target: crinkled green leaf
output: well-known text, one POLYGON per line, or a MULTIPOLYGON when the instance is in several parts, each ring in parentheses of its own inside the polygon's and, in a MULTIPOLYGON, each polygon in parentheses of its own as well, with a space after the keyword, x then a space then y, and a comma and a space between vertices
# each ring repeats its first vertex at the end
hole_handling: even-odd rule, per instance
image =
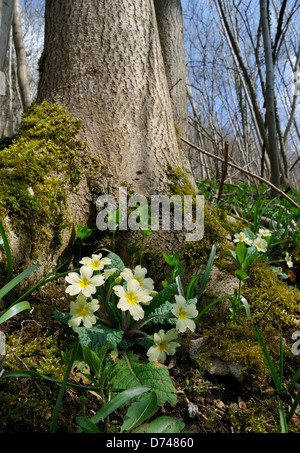
POLYGON ((78 334, 79 343, 83 346, 85 346, 96 351, 100 350, 104 346, 108 343, 110 343, 112 348, 116 347, 121 341, 123 337, 124 332, 120 330, 112 329, 101 324, 97 324, 89 328, 82 326, 73 328, 74 332, 78 334))
POLYGON ((140 361, 138 357, 130 351, 127 351, 123 358, 117 360, 116 365, 118 371, 113 380, 113 388, 124 389, 144 385, 149 387, 156 392, 159 404, 167 401, 171 404, 176 404, 177 398, 176 399, 175 389, 172 382, 167 368, 161 364, 145 361, 140 361))
POLYGON ((153 312, 159 307, 167 301, 173 296, 175 292, 178 288, 176 283, 172 283, 167 286, 159 292, 153 298, 150 302, 149 306, 144 306, 145 316, 149 316, 150 315, 148 314, 153 312))
POLYGON ((125 266, 121 258, 116 254, 112 252, 110 252, 106 257, 111 259, 111 264, 104 266, 109 269, 113 268, 117 268, 117 269, 122 271, 125 267, 125 266))

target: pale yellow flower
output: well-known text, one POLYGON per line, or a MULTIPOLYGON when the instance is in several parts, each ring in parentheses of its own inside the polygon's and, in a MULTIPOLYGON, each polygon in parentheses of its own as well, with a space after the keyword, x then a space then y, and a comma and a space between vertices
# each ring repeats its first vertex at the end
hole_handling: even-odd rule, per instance
POLYGON ((127 283, 126 287, 119 285, 114 286, 113 289, 115 293, 119 298, 117 306, 121 311, 129 311, 131 315, 136 321, 144 317, 144 311, 140 304, 148 305, 152 298, 149 294, 149 292, 141 287, 139 283, 136 279, 130 279, 127 283))
POLYGON ((198 315, 198 311, 193 303, 187 304, 186 300, 181 295, 175 295, 176 302, 173 306, 171 312, 178 318, 176 323, 176 327, 181 333, 185 332, 187 328, 194 332, 196 326, 193 319, 198 315))
POLYGON ((70 303, 70 310, 71 318, 67 324, 71 327, 77 327, 83 322, 84 327, 91 328, 96 322, 96 317, 93 313, 99 309, 99 303, 97 299, 93 299, 89 302, 87 301, 87 297, 81 294, 79 294, 76 300, 70 303))
POLYGON ((103 285, 105 281, 103 275, 97 275, 93 276, 93 271, 91 267, 87 267, 83 266, 80 270, 80 274, 74 272, 70 272, 65 278, 66 281, 71 284, 71 285, 66 288, 66 293, 72 296, 81 293, 85 296, 89 297, 96 292, 96 287, 103 285))
POLYGON ((157 361, 161 363, 165 362, 167 355, 174 355, 178 344, 177 337, 178 339, 178 334, 175 328, 165 333, 165 331, 161 329, 158 333, 154 333, 154 345, 148 350, 147 355, 150 361, 157 361))

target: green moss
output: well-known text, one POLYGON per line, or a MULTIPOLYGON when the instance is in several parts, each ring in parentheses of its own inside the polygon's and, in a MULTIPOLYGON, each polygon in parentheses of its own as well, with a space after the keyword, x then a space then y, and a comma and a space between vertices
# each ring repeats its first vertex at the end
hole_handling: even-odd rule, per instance
POLYGON ((228 270, 229 265, 228 260, 230 257, 228 250, 230 245, 227 239, 227 235, 231 235, 237 230, 237 225, 227 220, 227 216, 224 216, 224 211, 217 208, 206 201, 205 200, 204 211, 204 236, 200 241, 194 242, 189 242, 184 245, 184 255, 186 260, 192 267, 196 267, 200 264, 207 261, 213 244, 215 244, 217 248, 217 256, 215 263, 221 267, 224 267, 228 270))
POLYGON ((277 276, 271 269, 268 263, 257 259, 247 268, 247 273, 250 277, 244 284, 242 293, 250 305, 253 321, 265 323, 272 325, 278 329, 286 331, 295 329, 300 313, 300 293, 299 289, 291 287, 277 277, 277 276))
POLYGON ((169 190, 169 195, 178 195, 182 196, 187 195, 196 195, 195 189, 189 179, 187 175, 178 167, 174 169, 168 162, 166 170, 166 174, 169 180, 168 184, 169 190))
POLYGON ((0 154, 0 217, 2 221, 7 214, 15 228, 20 230, 27 229, 39 229, 46 225, 58 233, 65 225, 64 213, 67 202, 66 198, 67 188, 75 191, 81 178, 82 167, 79 163, 78 157, 85 146, 75 137, 80 128, 80 121, 73 119, 57 106, 44 102, 40 104, 34 104, 24 115, 20 129, 11 146, 2 150, 0 154))
POLYGON ((235 433, 280 433, 281 429, 278 414, 278 403, 277 398, 273 397, 271 398, 256 400, 254 397, 247 401, 243 410, 235 408, 233 404, 230 407, 228 416, 233 427, 235 433))
MULTIPOLYGON (((211 329, 207 329, 203 336, 203 341, 201 345, 201 353, 199 357, 199 369, 209 369, 212 357, 220 360, 225 363, 232 364, 238 364, 241 368, 241 372, 244 378, 242 383, 245 385, 251 384, 251 389, 262 390, 268 388, 271 382, 270 374, 252 325, 245 322, 244 325, 234 326, 229 323, 225 324, 221 323, 215 326, 211 329)), ((279 341, 274 341, 276 333, 273 329, 269 329, 264 332, 263 336, 270 353, 274 358, 275 364, 279 353, 279 341)))

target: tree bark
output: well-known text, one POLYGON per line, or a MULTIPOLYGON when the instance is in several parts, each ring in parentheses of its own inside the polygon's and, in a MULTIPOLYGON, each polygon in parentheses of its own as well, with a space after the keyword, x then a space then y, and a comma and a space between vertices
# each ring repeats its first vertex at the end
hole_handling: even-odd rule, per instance
POLYGON ((14 6, 12 26, 13 28, 13 37, 17 60, 17 72, 21 98, 22 102, 23 112, 32 104, 32 95, 30 87, 28 78, 27 63, 26 53, 24 44, 22 26, 21 19, 21 15, 20 0, 14 0, 14 6))
POLYGON ((163 57, 171 100, 174 119, 180 131, 180 134, 188 138, 188 119, 187 96, 187 81, 184 37, 182 11, 180 0, 154 0, 154 2, 163 57))
POLYGON ((0 95, 5 95, 6 90, 5 89, 6 85, 4 73, 3 71, 7 55, 7 51, 9 39, 11 25, 13 12, 13 0, 0 0, 0 95))
MULTIPOLYGON (((61 0, 46 0, 44 65, 39 84, 38 99, 56 102, 64 106, 69 114, 82 120, 82 136, 87 140, 89 155, 107 166, 120 183, 124 181, 140 194, 158 193, 164 191, 166 180, 165 170, 168 161, 174 167, 183 166, 183 159, 177 144, 172 109, 158 32, 153 1, 147 0, 105 1, 61 0)), ((185 170, 191 178, 190 168, 185 164, 185 170)))
MULTIPOLYGON (((273 185, 279 188, 280 184, 279 158, 278 145, 275 104, 274 83, 274 74, 272 50, 269 26, 266 0, 260 0, 260 7, 261 23, 264 46, 264 50, 266 69, 265 100, 266 113, 268 133, 268 138, 271 173, 271 181, 273 185)), ((274 197, 278 194, 271 190, 271 196, 274 197)))
MULTIPOLYGON (((118 196, 120 187, 124 185, 137 195, 167 194, 170 175, 169 166, 180 168, 193 184, 192 172, 183 151, 178 144, 170 96, 160 42, 153 0, 117 0, 113 2, 106 0, 63 0, 46 0, 45 21, 45 40, 44 49, 40 62, 40 77, 37 100, 49 102, 65 108, 67 114, 82 121, 77 138, 86 143, 86 148, 80 158, 84 166, 80 183, 76 191, 67 190, 67 208, 63 218, 72 225, 61 232, 62 244, 52 246, 54 234, 47 228, 47 242, 45 250, 37 237, 33 248, 37 251, 35 259, 44 264, 41 273, 52 270, 60 259, 65 259, 75 241, 74 228, 75 223, 96 227, 96 201, 100 195, 106 194, 118 196)), ((32 254, 26 237, 27 250, 18 253, 18 241, 13 244, 14 255, 20 264, 27 257, 27 264, 32 261, 32 254)), ((157 245, 161 251, 162 240, 157 245)), ((179 236, 173 233, 177 243, 179 236)), ((167 241, 171 242, 169 234, 167 241)))

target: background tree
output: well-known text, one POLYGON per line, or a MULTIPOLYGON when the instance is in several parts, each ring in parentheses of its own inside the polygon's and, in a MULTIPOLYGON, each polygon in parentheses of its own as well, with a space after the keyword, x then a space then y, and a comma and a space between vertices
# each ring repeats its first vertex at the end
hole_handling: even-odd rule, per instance
MULTIPOLYGON (((299 155, 298 115, 299 109, 299 97, 294 91, 293 75, 297 69, 299 62, 299 33, 296 26, 299 16, 299 3, 271 1, 266 12, 271 41, 272 60, 268 60, 273 67, 274 75, 273 87, 275 116, 272 127, 276 127, 278 158, 271 156, 275 147, 269 145, 269 138, 273 135, 268 127, 266 112, 267 101, 266 80, 267 71, 261 18, 257 11, 257 2, 252 1, 246 2, 227 2, 210 0, 201 3, 191 0, 185 3, 184 13, 189 83, 194 107, 190 106, 190 121, 198 130, 207 147, 214 148, 215 155, 226 139, 230 145, 230 156, 252 172, 271 179, 270 168, 278 159, 281 182, 287 187, 290 182, 295 188, 299 187, 299 168, 295 164, 299 155), (198 119, 194 116, 196 110, 198 119)), ((278 168, 273 168, 272 172, 278 183, 278 168)), ((209 162, 210 169, 217 165, 209 162)))

